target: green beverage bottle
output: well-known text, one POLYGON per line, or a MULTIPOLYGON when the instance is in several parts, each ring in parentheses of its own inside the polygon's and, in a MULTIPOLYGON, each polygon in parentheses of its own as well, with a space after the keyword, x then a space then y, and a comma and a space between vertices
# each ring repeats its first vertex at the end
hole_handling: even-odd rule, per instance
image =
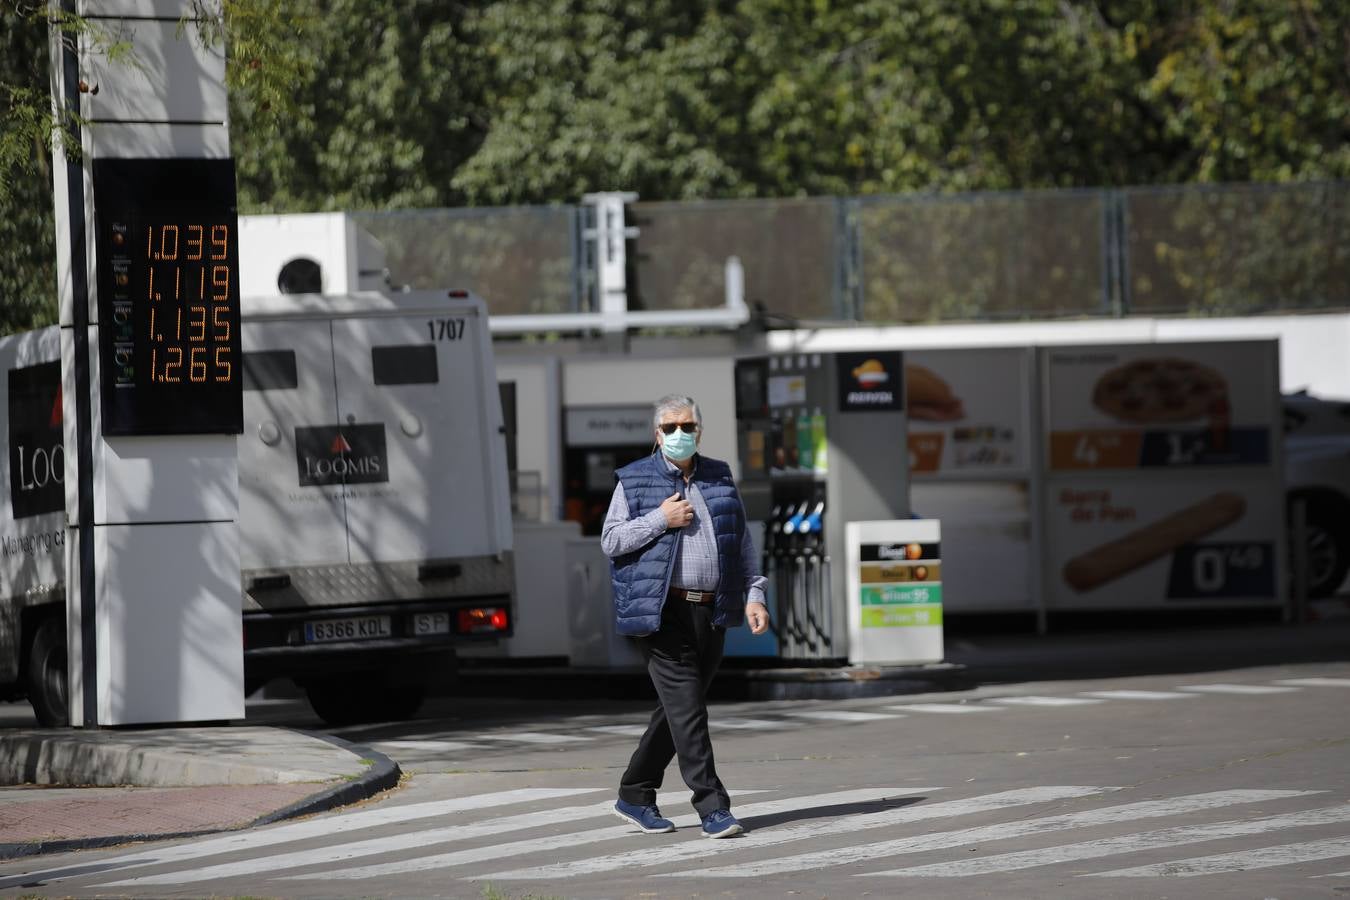
POLYGON ((826 429, 826 420, 821 408, 817 407, 810 419, 810 431, 813 445, 812 460, 814 471, 818 474, 825 474, 828 470, 826 429))
POLYGON ((812 419, 807 410, 803 407, 797 421, 798 459, 798 466, 803 470, 810 471, 814 469, 814 456, 815 440, 812 419))

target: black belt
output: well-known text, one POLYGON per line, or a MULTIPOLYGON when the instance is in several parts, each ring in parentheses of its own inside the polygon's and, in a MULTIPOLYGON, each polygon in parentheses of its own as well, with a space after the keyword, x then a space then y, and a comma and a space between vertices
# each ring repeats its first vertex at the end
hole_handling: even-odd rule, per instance
POLYGON ((668 597, 673 600, 678 600, 699 603, 712 603, 715 598, 715 590, 707 590, 701 591, 689 590, 681 588, 671 587, 668 592, 668 597))

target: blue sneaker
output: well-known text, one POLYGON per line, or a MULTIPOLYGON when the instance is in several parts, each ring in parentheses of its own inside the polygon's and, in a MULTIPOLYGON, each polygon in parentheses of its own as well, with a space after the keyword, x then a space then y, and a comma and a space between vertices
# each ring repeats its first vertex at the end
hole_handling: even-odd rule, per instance
POLYGON ((642 832, 648 834, 670 833, 676 830, 674 823, 663 817, 656 805, 643 806, 628 803, 619 798, 614 807, 615 815, 627 822, 634 825, 642 832))
POLYGON ((742 833, 744 829, 737 819, 726 809, 718 809, 702 818, 702 833, 704 837, 713 838, 727 838, 742 833))

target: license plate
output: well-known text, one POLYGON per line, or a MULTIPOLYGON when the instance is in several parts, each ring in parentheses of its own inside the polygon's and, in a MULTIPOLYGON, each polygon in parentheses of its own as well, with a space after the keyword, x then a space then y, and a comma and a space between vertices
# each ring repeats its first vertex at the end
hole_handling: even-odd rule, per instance
POLYGON ((305 624, 305 639, 307 643, 358 640, 391 637, 390 616, 366 616, 310 622, 305 624))
POLYGON ((448 612, 436 612, 432 613, 423 613, 415 614, 413 618, 414 635, 422 635, 445 634, 450 632, 450 618, 448 612))

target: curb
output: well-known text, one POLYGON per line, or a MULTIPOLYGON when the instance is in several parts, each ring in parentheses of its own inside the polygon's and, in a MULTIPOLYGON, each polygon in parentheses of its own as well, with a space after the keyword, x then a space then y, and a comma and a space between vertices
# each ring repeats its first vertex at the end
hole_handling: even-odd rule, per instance
MULTIPOLYGON (((709 699, 723 701, 780 700, 836 700, 962 690, 974 687, 978 682, 971 666, 959 663, 883 666, 836 666, 787 668, 722 666, 709 689, 709 699)), ((455 695, 522 697, 526 683, 532 696, 539 698, 569 698, 580 694, 619 700, 651 700, 656 697, 645 669, 617 669, 484 665, 460 670, 455 695)))
POLYGON ((836 700, 964 690, 974 687, 976 683, 966 665, 949 663, 920 665, 878 666, 750 670, 740 673, 740 684, 746 700, 836 700))
POLYGON ((348 781, 330 786, 287 806, 257 818, 241 826, 200 829, 191 831, 164 833, 142 833, 30 842, 0 843, 0 861, 47 854, 103 848, 123 844, 182 839, 249 829, 293 818, 320 813, 361 801, 396 786, 403 773, 395 761, 368 747, 347 742, 330 735, 296 730, 300 734, 327 742, 372 762, 365 773, 348 781))

